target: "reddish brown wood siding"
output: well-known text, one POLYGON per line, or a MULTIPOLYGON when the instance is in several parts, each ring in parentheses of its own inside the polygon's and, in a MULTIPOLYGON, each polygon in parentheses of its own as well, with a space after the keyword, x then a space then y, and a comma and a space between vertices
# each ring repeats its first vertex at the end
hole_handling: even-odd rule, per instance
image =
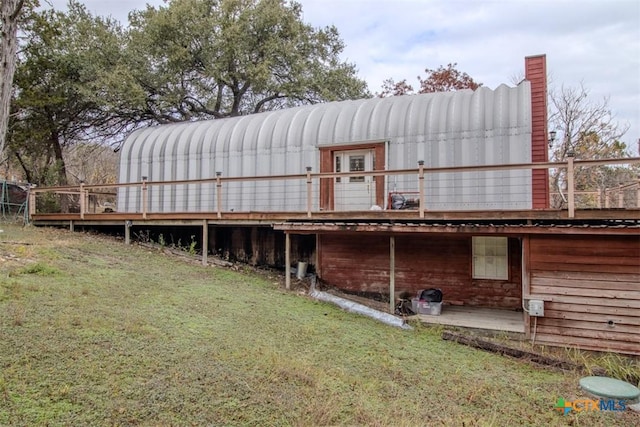
POLYGON ((388 293, 389 289, 389 239, 381 236, 341 234, 342 235, 319 235, 319 259, 321 275, 321 279, 328 284, 351 292, 388 293))
MULTIPOLYGON (((370 149, 374 150, 375 158, 374 170, 385 170, 385 142, 368 143, 333 146, 320 148, 320 173, 330 173, 334 171, 333 166, 333 161, 334 153, 341 151, 370 149)), ((320 186, 320 208, 326 210, 334 210, 334 179, 321 179, 320 186)), ((380 206, 384 206, 385 195, 384 194, 384 176, 374 178, 376 185, 376 204, 380 206)))
POLYGON ((595 350, 610 351, 640 355, 640 238, 635 236, 531 236, 530 246, 531 252, 531 294, 545 298, 545 317, 537 319, 537 341, 551 344, 572 346, 595 350))
MULTIPOLYGON (((525 77, 531 84, 532 120, 532 162, 548 162, 548 136, 547 113, 547 88, 546 55, 525 57, 525 77)), ((549 208, 549 182, 547 170, 532 170, 532 187, 533 209, 539 209, 549 208)))
MULTIPOLYGON (((421 236, 396 236, 396 267, 395 288, 397 292, 407 291, 413 294, 422 289, 434 287, 442 289, 446 303, 462 304, 476 306, 517 309, 521 307, 521 253, 518 239, 509 239, 510 279, 505 281, 477 280, 471 278, 471 237, 421 236)), ((350 235, 321 235, 319 241, 320 267, 321 279, 328 284, 352 292, 389 295, 389 236, 350 235)))

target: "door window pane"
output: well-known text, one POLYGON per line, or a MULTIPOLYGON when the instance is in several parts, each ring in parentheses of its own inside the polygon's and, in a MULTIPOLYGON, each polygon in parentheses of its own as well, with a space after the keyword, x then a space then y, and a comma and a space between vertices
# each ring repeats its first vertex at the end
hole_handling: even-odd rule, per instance
MULTIPOLYGON (((350 172, 360 172, 365 170, 365 155, 354 155, 349 157, 349 168, 350 172)), ((350 177, 350 182, 364 182, 364 176, 357 176, 355 177, 350 177)))

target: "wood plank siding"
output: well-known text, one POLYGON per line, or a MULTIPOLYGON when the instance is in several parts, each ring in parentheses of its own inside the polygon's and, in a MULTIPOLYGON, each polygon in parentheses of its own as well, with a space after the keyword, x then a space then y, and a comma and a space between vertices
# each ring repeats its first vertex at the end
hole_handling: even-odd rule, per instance
POLYGON ((530 293, 545 300, 545 316, 537 319, 536 334, 538 342, 580 347, 586 349, 617 352, 640 355, 640 238, 636 236, 530 236, 530 293))
MULTIPOLYGON (((521 251, 518 239, 509 239, 509 280, 481 280, 472 278, 471 253, 471 236, 456 237, 432 235, 428 236, 408 235, 396 235, 395 278, 395 293, 408 292, 413 294, 422 289, 436 287, 443 291, 445 304, 464 305, 496 308, 517 309, 521 308, 521 251)), ((378 294, 389 295, 389 236, 381 235, 351 234, 324 234, 319 236, 319 272, 321 281, 349 292, 373 295, 378 294)))

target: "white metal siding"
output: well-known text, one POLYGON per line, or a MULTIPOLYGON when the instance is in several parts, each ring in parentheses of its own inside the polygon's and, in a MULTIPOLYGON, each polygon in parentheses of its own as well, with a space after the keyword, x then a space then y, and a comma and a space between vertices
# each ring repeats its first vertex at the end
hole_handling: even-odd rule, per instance
MULTIPOLYGON (((227 177, 293 174, 303 174, 307 165, 316 173, 319 169, 319 145, 352 143, 358 141, 389 140, 388 169, 416 168, 418 160, 425 160, 425 167, 432 167, 527 163, 531 161, 531 85, 526 81, 514 88, 503 85, 494 90, 482 87, 477 90, 337 102, 307 106, 240 117, 151 127, 132 132, 121 150, 119 183, 136 182, 147 176, 149 181, 214 178, 217 170, 227 177)), ((531 171, 511 171, 428 174, 425 184, 427 208, 432 210, 531 209, 531 171)), ((306 186, 303 180, 241 183, 226 183, 223 192, 223 210, 304 210, 306 206, 306 186)), ((210 211, 216 209, 215 184, 198 185, 182 184, 150 189, 148 210, 157 212, 210 211)), ((131 188, 119 191, 118 210, 132 212, 141 210, 139 189, 131 188)), ((416 191, 416 177, 390 177, 388 190, 416 191)), ((314 181, 314 208, 318 208, 318 183, 314 181)))

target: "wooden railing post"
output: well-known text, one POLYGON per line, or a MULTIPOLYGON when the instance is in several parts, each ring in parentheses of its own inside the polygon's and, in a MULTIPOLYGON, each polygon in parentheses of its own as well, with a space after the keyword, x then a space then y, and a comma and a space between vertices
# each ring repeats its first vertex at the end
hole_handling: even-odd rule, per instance
POLYGON ((147 177, 143 175, 142 180, 142 185, 141 189, 142 195, 142 215, 143 219, 147 219, 147 201, 148 203, 147 196, 147 177))
POLYGON ((640 176, 636 184, 636 207, 639 208, 640 208, 640 176))
POLYGON ((619 184, 618 203, 618 208, 624 208, 624 195, 623 184, 619 184))
POLYGON ((307 179, 306 177, 307 189, 307 217, 311 219, 312 213, 311 214, 312 209, 312 187, 311 172, 312 168, 309 166, 306 167, 306 171, 307 179))
POLYGON ((575 214, 575 207, 574 174, 574 153, 570 151, 567 154, 567 174, 568 196, 568 218, 574 218, 575 214))
POLYGON ((29 188, 29 199, 28 204, 29 204, 28 208, 29 212, 29 217, 31 218, 32 216, 36 214, 36 194, 37 194, 34 190, 32 185, 30 185, 29 188))
POLYGON ((424 219, 425 215, 424 213, 425 211, 425 206, 424 183, 424 160, 418 161, 419 169, 419 217, 424 219))
POLYGON ((221 172, 217 171, 216 174, 216 202, 217 218, 221 218, 222 193, 221 172))
POLYGON ((82 179, 80 182, 80 196, 79 194, 80 200, 79 199, 80 205, 80 218, 83 219, 85 214, 86 208, 86 202, 84 185, 84 181, 82 179))

